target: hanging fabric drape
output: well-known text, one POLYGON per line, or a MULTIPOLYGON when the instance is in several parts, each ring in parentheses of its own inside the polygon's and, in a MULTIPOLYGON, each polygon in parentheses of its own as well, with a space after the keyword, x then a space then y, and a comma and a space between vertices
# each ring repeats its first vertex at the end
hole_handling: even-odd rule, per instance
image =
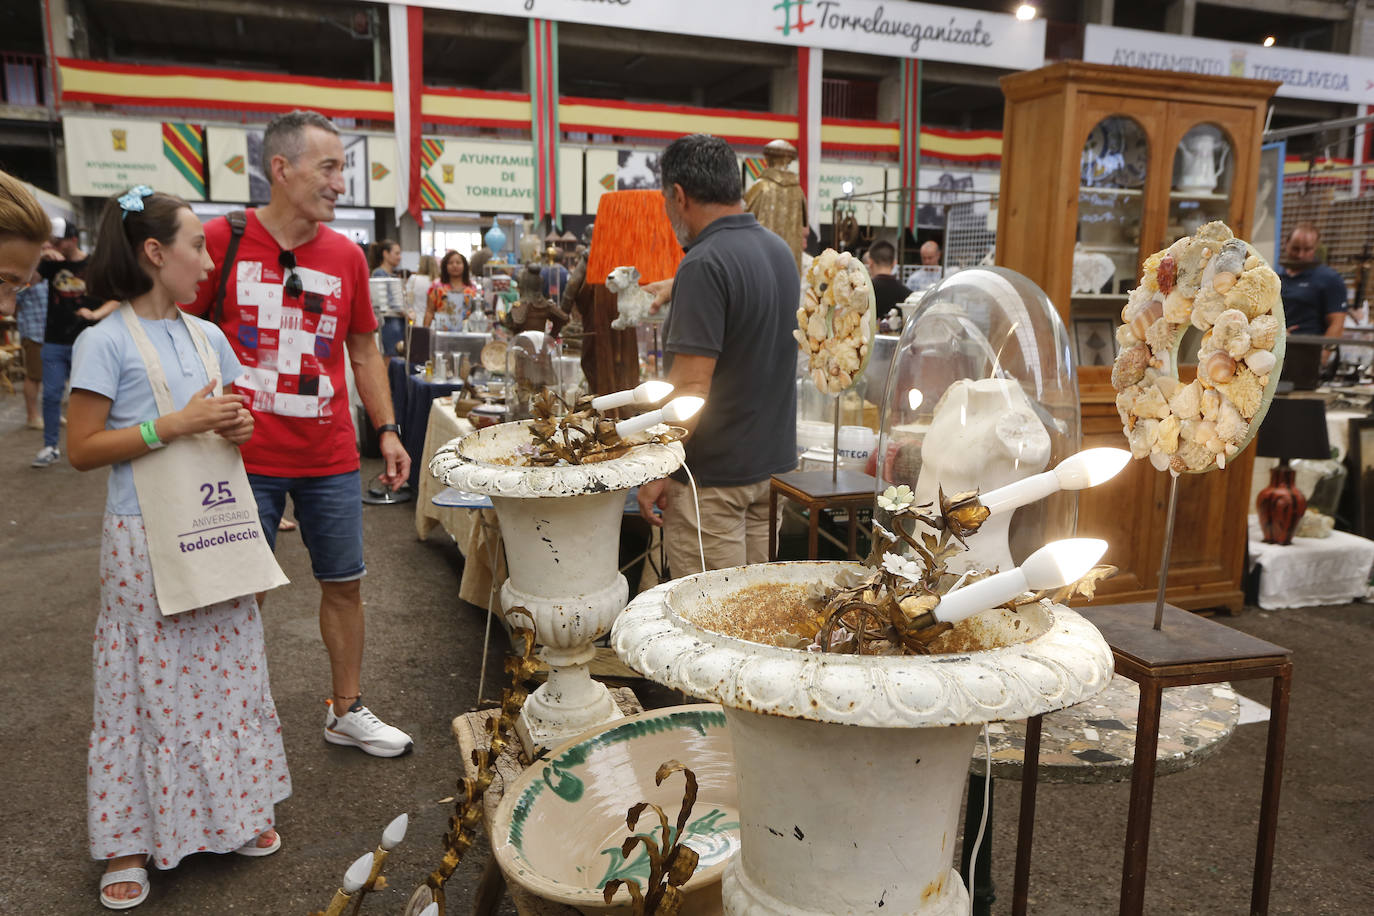
POLYGON ((918 203, 917 184, 919 176, 921 117, 920 90, 921 86, 921 61, 916 59, 905 59, 902 63, 902 103, 899 130, 899 151, 901 186, 909 190, 901 205, 900 229, 915 232, 917 227, 918 203))
POLYGON ((821 122, 822 116, 821 89, 823 66, 823 52, 819 49, 802 47, 798 49, 798 156, 799 178, 806 197, 808 223, 814 238, 819 238, 820 214, 818 205, 819 169, 821 158, 821 122))
POLYGON ((561 221, 558 203, 558 167, 559 133, 558 107, 559 91, 558 64, 558 23, 549 20, 530 19, 528 23, 529 37, 528 46, 531 105, 531 126, 534 160, 533 210, 536 222, 547 216, 552 227, 561 221))
POLYGON ((393 2, 389 7, 391 69, 394 106, 394 126, 397 157, 395 214, 398 225, 404 212, 410 212, 417 223, 422 224, 421 165, 419 154, 423 119, 421 101, 423 86, 423 9, 393 2))

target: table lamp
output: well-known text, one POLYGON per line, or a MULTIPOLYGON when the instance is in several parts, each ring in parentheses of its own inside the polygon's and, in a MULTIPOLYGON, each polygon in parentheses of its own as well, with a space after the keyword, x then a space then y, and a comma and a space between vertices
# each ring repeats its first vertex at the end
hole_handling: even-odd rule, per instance
MULTIPOLYGON (((628 190, 604 193, 598 202, 595 226, 585 271, 586 280, 576 300, 584 323, 582 366, 593 395, 633 388, 642 380, 639 342, 635 329, 614 330, 610 322, 618 315, 617 298, 605 285, 606 276, 617 267, 631 265, 639 269, 641 285, 673 277, 684 254, 668 218, 661 190, 628 190)), ((656 351, 645 365, 649 377, 659 375, 656 351)), ((649 348, 658 351, 659 344, 649 348)))
POLYGON ((1326 425, 1324 402, 1308 398, 1274 398, 1260 428, 1256 441, 1256 455, 1280 459, 1271 472, 1269 485, 1258 494, 1256 506, 1263 542, 1281 545, 1289 545, 1306 508, 1306 498, 1294 484, 1294 472, 1288 464, 1294 458, 1327 459, 1331 457, 1326 425))

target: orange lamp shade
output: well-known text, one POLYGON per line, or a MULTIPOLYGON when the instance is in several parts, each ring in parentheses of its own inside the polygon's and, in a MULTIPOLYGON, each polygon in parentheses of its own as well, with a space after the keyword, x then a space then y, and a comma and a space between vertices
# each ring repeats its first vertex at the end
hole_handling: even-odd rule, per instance
POLYGON ((627 190, 607 193, 601 197, 598 205, 586 272, 587 282, 602 284, 610 272, 621 266, 633 266, 639 270, 641 284, 672 278, 683 256, 683 252, 669 221, 662 192, 658 190, 627 190))

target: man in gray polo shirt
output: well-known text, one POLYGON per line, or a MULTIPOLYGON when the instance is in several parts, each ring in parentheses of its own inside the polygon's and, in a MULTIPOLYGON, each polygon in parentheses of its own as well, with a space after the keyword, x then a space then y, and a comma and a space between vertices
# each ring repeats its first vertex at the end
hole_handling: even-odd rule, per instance
POLYGON ((673 141, 659 159, 667 213, 687 252, 672 283, 671 306, 664 328, 668 380, 675 385, 675 394, 705 397, 705 405, 690 424, 692 433, 685 444, 687 463, 699 487, 700 524, 686 473, 680 470, 671 478, 640 487, 640 513, 653 524, 663 525, 669 566, 676 577, 702 571, 698 531, 708 570, 767 561, 769 477, 796 468, 795 407, 796 345, 792 335, 801 292, 795 262, 785 242, 759 224, 742 204, 740 171, 734 150, 720 138, 696 133, 673 141), (662 522, 652 513, 655 504, 664 511, 662 522))

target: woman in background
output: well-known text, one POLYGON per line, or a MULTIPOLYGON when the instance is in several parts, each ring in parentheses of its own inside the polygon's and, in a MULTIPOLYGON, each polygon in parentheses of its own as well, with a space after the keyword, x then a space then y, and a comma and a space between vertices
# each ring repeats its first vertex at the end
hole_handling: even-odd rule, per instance
POLYGON ((477 291, 472 282, 467 258, 459 252, 450 250, 445 255, 440 265, 440 278, 431 288, 428 295, 426 311, 423 324, 441 331, 462 331, 462 321, 466 316, 463 304, 453 302, 455 298, 461 300, 469 296, 476 295, 477 291))
POLYGON ((371 245, 368 254, 368 264, 373 278, 385 278, 398 277, 401 258, 401 248, 398 242, 388 239, 384 239, 371 245))

